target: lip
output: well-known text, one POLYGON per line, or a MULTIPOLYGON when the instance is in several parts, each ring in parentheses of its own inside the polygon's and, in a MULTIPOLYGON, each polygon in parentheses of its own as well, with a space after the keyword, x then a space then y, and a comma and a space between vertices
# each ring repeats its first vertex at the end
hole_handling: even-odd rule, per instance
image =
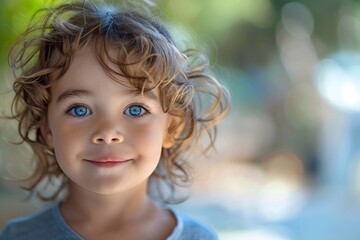
POLYGON ((89 163, 98 167, 101 167, 110 168, 125 164, 130 161, 131 161, 130 159, 128 160, 118 158, 108 157, 101 157, 103 158, 99 158, 91 160, 86 159, 85 161, 89 163))

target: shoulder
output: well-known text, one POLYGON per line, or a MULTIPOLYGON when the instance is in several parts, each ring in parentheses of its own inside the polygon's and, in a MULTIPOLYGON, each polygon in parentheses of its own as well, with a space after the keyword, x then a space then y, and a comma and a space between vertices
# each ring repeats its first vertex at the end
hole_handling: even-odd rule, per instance
POLYGON ((216 240, 218 239, 215 233, 211 228, 200 221, 193 218, 183 213, 177 211, 173 211, 174 214, 177 220, 177 225, 173 233, 170 238, 167 239, 170 240, 179 240, 184 239, 189 240, 193 239, 212 240, 216 240))
POLYGON ((12 220, 8 222, 3 230, 0 234, 0 240, 14 239, 18 240, 33 239, 58 239, 57 237, 61 236, 63 231, 59 225, 59 220, 56 213, 57 209, 57 205, 35 213, 30 215, 12 220))
POLYGON ((30 234, 35 231, 39 231, 39 229, 44 229, 42 225, 49 223, 51 220, 51 213, 50 215, 51 210, 50 209, 46 209, 27 216, 15 219, 8 222, 1 234, 0 237, 1 240, 6 239, 23 239, 27 238, 29 233, 30 234))

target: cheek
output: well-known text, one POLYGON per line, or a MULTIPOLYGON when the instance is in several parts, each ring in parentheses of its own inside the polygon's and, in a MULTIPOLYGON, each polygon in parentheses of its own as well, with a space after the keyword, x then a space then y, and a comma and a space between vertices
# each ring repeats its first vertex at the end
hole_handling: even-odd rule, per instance
POLYGON ((89 131, 85 131, 83 128, 85 127, 72 127, 70 128, 64 124, 53 130, 52 135, 53 141, 53 145, 55 152, 59 153, 63 154, 62 153, 66 154, 72 150, 76 150, 77 146, 82 143, 83 143, 85 137, 84 134, 89 131))
MULTIPOLYGON (((160 129, 153 128, 151 129, 144 127, 140 127, 142 128, 135 128, 134 131, 135 134, 133 135, 135 136, 134 140, 139 143, 146 144, 154 145, 157 144, 162 141, 162 133, 160 129)), ((147 145, 142 145, 145 146, 147 145)))
POLYGON ((132 139, 133 144, 136 146, 142 146, 143 149, 147 151, 158 151, 162 149, 162 145, 164 136, 164 130, 162 126, 162 124, 147 123, 142 125, 134 126, 132 128, 132 130, 130 134, 133 135, 128 139, 132 139))

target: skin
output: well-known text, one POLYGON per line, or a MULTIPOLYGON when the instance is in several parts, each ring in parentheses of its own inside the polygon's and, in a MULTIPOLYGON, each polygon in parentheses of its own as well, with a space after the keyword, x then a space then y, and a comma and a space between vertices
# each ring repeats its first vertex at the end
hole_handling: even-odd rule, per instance
POLYGON ((108 76, 96 59, 91 47, 86 47, 75 54, 69 69, 64 76, 55 82, 51 88, 51 100, 48 110, 48 123, 42 127, 42 133, 49 147, 54 149, 55 155, 59 165, 69 180, 69 195, 60 206, 61 212, 66 222, 77 234, 86 239, 166 239, 171 233, 177 222, 172 213, 155 205, 147 196, 147 180, 158 164, 163 146, 168 147, 171 143, 167 136, 167 130, 172 120, 168 114, 163 112, 157 98, 158 94, 156 88, 149 94, 142 96, 135 93, 126 80, 119 76, 117 80, 124 84, 119 84, 108 76))

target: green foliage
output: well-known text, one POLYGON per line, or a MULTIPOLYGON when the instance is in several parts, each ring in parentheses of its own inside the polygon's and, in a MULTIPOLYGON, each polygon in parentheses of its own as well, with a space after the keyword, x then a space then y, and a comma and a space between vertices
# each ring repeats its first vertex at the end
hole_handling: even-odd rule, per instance
POLYGON ((25 30, 33 14, 37 9, 43 5, 43 1, 21 0, 1 0, 0 17, 0 66, 6 63, 7 52, 16 38, 21 32, 25 30))
MULTIPOLYGON (((177 27, 178 35, 195 32, 198 37, 197 41, 206 45, 210 42, 210 54, 216 55, 216 61, 229 66, 246 68, 255 65, 264 65, 277 54, 276 37, 276 32, 281 20, 281 12, 284 5, 293 1, 280 0, 162 0, 152 0, 152 2, 156 3, 165 17, 177 27)), ((64 0, 0 0, 0 69, 6 62, 8 50, 20 32, 24 30, 35 11, 41 7, 55 3, 64 2, 64 0)), ((325 55, 337 47, 337 33, 336 26, 345 9, 353 11, 355 16, 360 12, 359 1, 323 0, 302 0, 297 2, 304 4, 311 12, 315 21, 315 29, 312 37, 316 38, 322 45, 325 55)), ((100 0, 98 1, 117 5, 123 0, 100 0)), ((140 5, 151 0, 136 0, 140 5)))

